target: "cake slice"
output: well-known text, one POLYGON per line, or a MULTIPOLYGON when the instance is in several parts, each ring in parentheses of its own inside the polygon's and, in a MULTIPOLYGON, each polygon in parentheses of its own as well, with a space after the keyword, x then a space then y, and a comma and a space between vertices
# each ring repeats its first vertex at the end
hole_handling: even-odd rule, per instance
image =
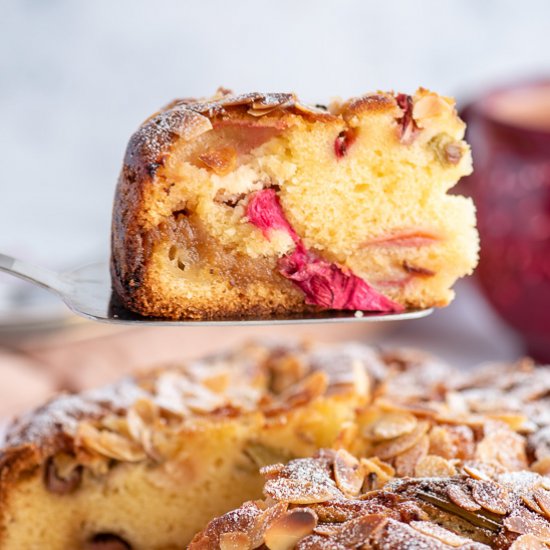
POLYGON ((302 105, 293 94, 234 94, 222 89, 211 100, 177 100, 147 120, 130 140, 116 192, 113 215, 111 272, 115 293, 124 306, 140 314, 174 319, 189 318, 258 317, 326 309, 388 312, 447 305, 454 295, 451 288, 457 278, 471 273, 477 261, 478 244, 473 203, 467 198, 446 194, 461 176, 471 173, 471 153, 463 138, 465 126, 457 114, 452 100, 420 88, 413 96, 378 92, 322 107, 302 105))
POLYGON ((239 508, 211 521, 205 529, 194 537, 188 550, 350 550, 359 548, 373 550, 487 550, 491 548, 521 550, 544 550, 550 542, 550 481, 539 474, 502 474, 493 479, 480 477, 471 471, 449 476, 441 475, 395 480, 378 489, 372 490, 372 467, 369 460, 355 458, 345 451, 323 450, 314 458, 304 458, 263 468, 265 500, 247 502, 239 508))

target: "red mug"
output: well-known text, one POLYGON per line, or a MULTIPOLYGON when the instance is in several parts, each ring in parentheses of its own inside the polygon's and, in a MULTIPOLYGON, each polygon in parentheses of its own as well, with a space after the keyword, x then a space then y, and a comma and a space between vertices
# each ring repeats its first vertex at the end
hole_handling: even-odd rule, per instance
POLYGON ((550 363, 550 80, 519 84, 499 89, 487 94, 464 109, 462 115, 468 125, 467 138, 472 147, 474 173, 463 181, 463 190, 475 200, 481 243, 480 262, 476 275, 486 297, 501 317, 523 337, 528 353, 538 360, 550 363))

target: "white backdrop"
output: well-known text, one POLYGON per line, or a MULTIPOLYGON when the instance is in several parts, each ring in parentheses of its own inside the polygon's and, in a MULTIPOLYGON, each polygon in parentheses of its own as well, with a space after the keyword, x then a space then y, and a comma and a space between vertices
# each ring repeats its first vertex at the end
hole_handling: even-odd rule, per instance
POLYGON ((128 136, 145 117, 173 97, 208 94, 221 84, 238 90, 295 91, 308 99, 323 101, 332 96, 358 94, 369 90, 392 88, 410 92, 420 85, 448 94, 466 95, 488 83, 523 74, 550 73, 550 1, 544 0, 344 0, 337 2, 319 0, 237 1, 209 0, 190 2, 179 0, 49 0, 0 0, 0 248, 52 266, 72 265, 106 253, 112 193, 128 136))
POLYGON ((413 91, 419 84, 463 99, 493 83, 524 76, 550 74, 550 1, 544 0, 347 0, 332 2, 325 0, 232 1, 210 0, 187 2, 180 0, 80 0, 0 0, 0 249, 51 267, 71 266, 107 255, 112 192, 129 135, 146 116, 173 97, 210 94, 220 84, 237 90, 295 91, 309 100, 323 101, 335 95, 345 96, 385 88, 413 91))

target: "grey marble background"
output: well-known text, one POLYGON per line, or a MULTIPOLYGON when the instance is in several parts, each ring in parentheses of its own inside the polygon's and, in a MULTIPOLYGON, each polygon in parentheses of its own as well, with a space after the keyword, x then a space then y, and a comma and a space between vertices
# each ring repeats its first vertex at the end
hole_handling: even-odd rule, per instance
MULTIPOLYGON (((0 0, 0 250, 56 268, 70 266, 107 256, 111 204, 114 186, 128 136, 148 114, 174 97, 209 94, 220 84, 238 90, 293 90, 312 101, 388 88, 412 92, 419 84, 464 100, 497 82, 550 73, 550 2, 546 0, 348 0, 208 1, 193 2, 172 0, 0 0)), ((443 342, 453 331, 442 327, 469 327, 472 322, 468 288, 461 302, 432 321, 418 322, 430 341, 433 330, 443 342)), ((486 347, 495 338, 487 336, 480 357, 503 354, 500 346, 486 347)), ((485 320, 481 330, 491 334, 495 325, 485 320)), ((505 357, 517 353, 517 344, 505 349, 505 357)), ((484 311, 475 319, 486 319, 484 311)), ((422 341, 423 335, 410 338, 422 341)))

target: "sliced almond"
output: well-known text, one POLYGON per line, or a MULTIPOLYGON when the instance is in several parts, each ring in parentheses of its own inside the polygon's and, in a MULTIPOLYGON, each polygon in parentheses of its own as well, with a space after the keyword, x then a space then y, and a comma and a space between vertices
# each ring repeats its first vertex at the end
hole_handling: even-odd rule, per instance
POLYGON ((414 529, 419 532, 430 537, 435 538, 443 543, 453 547, 458 547, 470 543, 471 540, 463 537, 436 524, 428 521, 412 521, 409 525, 414 529))
POLYGON ((464 472, 474 479, 479 480, 485 480, 487 481, 491 479, 489 475, 481 469, 475 466, 466 464, 461 467, 464 471, 464 472))
POLYGON ((448 486, 446 491, 449 498, 453 503, 468 511, 476 511, 481 509, 481 507, 478 503, 474 501, 470 493, 465 490, 461 487, 457 485, 452 484, 448 486))
POLYGON ((226 532, 219 535, 219 550, 252 550, 251 542, 249 536, 244 532, 226 532))
POLYGON ((429 426, 428 422, 422 421, 417 423, 416 427, 411 432, 392 440, 382 442, 374 446, 372 454, 383 460, 389 459, 413 447, 418 441, 428 430, 429 426))
POLYGON ((420 124, 424 119, 442 116, 453 111, 453 105, 437 94, 429 92, 414 103, 412 114, 414 119, 420 124))
POLYGON ((106 457, 128 462, 137 462, 145 459, 146 455, 141 446, 115 433, 104 430, 99 430, 89 423, 81 422, 78 427, 76 437, 77 444, 87 449, 106 457))
POLYGON ((511 502, 509 493, 506 488, 492 481, 475 480, 472 484, 471 490, 473 499, 481 506, 485 509, 490 511, 496 514, 503 515, 509 511, 511 502))
POLYGON ((457 471, 454 465, 449 461, 441 457, 434 455, 427 455, 416 464, 415 471, 415 477, 449 477, 456 475, 457 471))
POLYGON ((345 450, 341 449, 336 452, 333 465, 334 475, 337 487, 346 495, 353 496, 358 495, 362 487, 365 474, 365 467, 361 465, 359 461, 345 450))
POLYGON ((384 440, 393 439, 408 434, 414 430, 418 423, 416 417, 413 415, 404 411, 391 411, 383 414, 380 419, 376 421, 371 430, 373 438, 377 440, 384 440))
POLYGON ((295 508, 283 514, 274 520, 267 528, 264 534, 264 544, 271 550, 291 550, 304 537, 312 533, 317 524, 317 516, 312 510, 305 508, 295 508))
POLYGON ((536 489, 533 493, 533 497, 544 513, 544 514, 550 521, 550 491, 543 489, 536 489))
POLYGON ((529 534, 546 543, 550 543, 550 523, 535 513, 525 508, 519 508, 511 515, 504 519, 504 524, 510 531, 524 535, 529 534))
POLYGON ((526 493, 521 495, 521 499, 526 506, 533 511, 542 516, 545 516, 545 513, 536 501, 533 495, 529 493, 526 493))
POLYGON ((531 465, 530 469, 535 472, 541 474, 539 475, 545 476, 550 475, 550 456, 547 456, 538 460, 531 465))
POLYGON ((548 546, 542 541, 535 536, 530 534, 526 534, 520 536, 513 542, 509 548, 509 550, 548 550, 548 546))
POLYGON ((476 449, 475 458, 484 463, 498 463, 509 471, 522 470, 527 468, 526 444, 525 438, 514 432, 503 425, 499 425, 495 427, 491 426, 486 427, 486 433, 483 439, 478 444, 476 449))
POLYGON ((398 455, 395 459, 395 469, 398 476, 403 477, 410 477, 414 476, 416 466, 420 460, 427 456, 429 447, 429 440, 427 435, 423 435, 415 445, 406 451, 398 455))

